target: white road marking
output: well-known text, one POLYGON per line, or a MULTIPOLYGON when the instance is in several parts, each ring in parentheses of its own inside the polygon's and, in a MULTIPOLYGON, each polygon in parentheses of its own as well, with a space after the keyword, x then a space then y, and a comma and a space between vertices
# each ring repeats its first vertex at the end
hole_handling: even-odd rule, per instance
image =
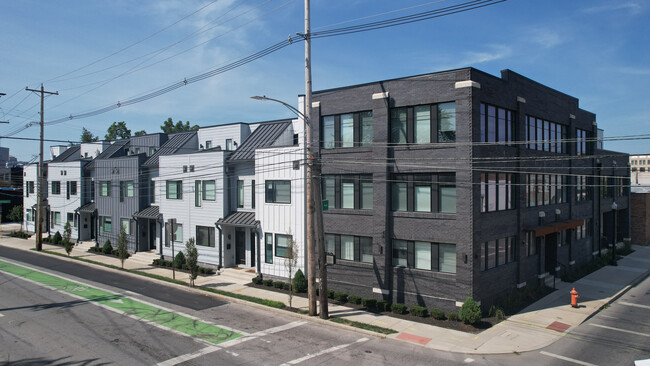
POLYGON ((4 315, 0 313, 0 318, 3 317, 4 317, 4 315))
POLYGON ((620 301, 622 302, 618 302, 618 304, 629 306, 642 308, 646 309, 650 309, 650 306, 626 302, 624 301, 620 301))
POLYGON ((551 353, 544 351, 540 351, 540 354, 552 357, 569 362, 585 366, 597 366, 597 365, 590 363, 578 360, 563 356, 551 353))
POLYGON ((314 354, 309 355, 290 361, 279 366, 288 366, 297 364, 315 357, 321 356, 321 355, 337 351, 350 346, 357 343, 361 343, 370 340, 367 338, 361 338, 353 343, 345 344, 337 346, 332 347, 321 351, 314 354))
POLYGON ((221 347, 214 346, 210 346, 199 350, 193 353, 182 355, 165 361, 157 364, 159 366, 171 366, 179 364, 202 356, 221 349, 221 347))
POLYGON ((474 362, 474 359, 471 358, 467 358, 463 361, 466 363, 470 363, 474 362))
POLYGON ((607 326, 598 324, 588 323, 589 325, 598 327, 606 329, 614 330, 616 331, 628 333, 641 336, 650 337, 650 334, 649 334, 623 329, 612 327, 607 326))

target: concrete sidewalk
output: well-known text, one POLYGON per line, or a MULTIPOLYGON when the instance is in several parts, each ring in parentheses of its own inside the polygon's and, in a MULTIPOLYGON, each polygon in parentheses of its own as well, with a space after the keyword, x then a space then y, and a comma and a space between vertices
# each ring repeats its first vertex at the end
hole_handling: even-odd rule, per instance
MULTIPOLYGON (((438 350, 470 354, 490 354, 522 352, 540 349, 558 340, 588 318, 606 304, 611 302, 632 286, 650 275, 650 247, 633 246, 635 252, 618 261, 618 266, 607 266, 571 284, 559 282, 556 286, 557 290, 504 321, 478 334, 467 333, 367 312, 338 305, 329 304, 330 315, 368 324, 394 329, 399 332, 387 337, 438 350), (572 308, 569 304, 570 298, 569 291, 574 287, 580 293, 579 308, 572 308)), ((225 291, 288 303, 288 296, 277 292, 246 286, 256 274, 242 270, 229 268, 221 271, 218 275, 199 276, 195 285, 216 288, 225 291)), ((135 254, 124 262, 125 269, 142 271, 172 278, 172 269, 152 267, 151 263, 159 255, 152 252, 144 252, 135 254)), ((102 263, 120 266, 119 259, 87 252, 89 246, 94 246, 93 241, 76 245, 70 256, 88 259, 102 263)), ((27 250, 34 248, 34 239, 25 240, 7 237, 1 237, 0 245, 27 250)), ((306 298, 293 296, 293 307, 308 309, 306 298)), ((44 244, 43 250, 65 253, 62 247, 44 244)), ((175 278, 188 281, 188 274, 178 271, 175 278)), ((8 228, 4 224, 1 230, 8 232, 8 228)))

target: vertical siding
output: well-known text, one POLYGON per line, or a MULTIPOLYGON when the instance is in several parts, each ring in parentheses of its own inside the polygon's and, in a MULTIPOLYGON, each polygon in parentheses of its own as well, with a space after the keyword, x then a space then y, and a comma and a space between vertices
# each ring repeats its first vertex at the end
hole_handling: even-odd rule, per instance
MULTIPOLYGON (((75 214, 75 210, 82 205, 82 182, 81 175, 83 162, 79 161, 74 162, 56 163, 49 163, 48 190, 48 200, 50 208, 50 212, 60 212, 61 216, 60 225, 55 225, 52 221, 51 230, 52 233, 60 232, 63 236, 68 213, 75 214), (71 195, 69 199, 67 197, 67 182, 76 182, 77 186, 77 195, 71 195), (51 182, 59 180, 61 187, 60 194, 56 195, 51 193, 51 182)), ((71 239, 75 241, 78 236, 78 228, 73 225, 71 232, 71 239)))
POLYGON ((198 132, 198 143, 206 148, 206 141, 212 141, 212 147, 220 146, 222 150, 226 150, 226 139, 231 139, 240 146, 245 139, 250 135, 251 131, 247 124, 241 123, 232 124, 200 128, 198 132))

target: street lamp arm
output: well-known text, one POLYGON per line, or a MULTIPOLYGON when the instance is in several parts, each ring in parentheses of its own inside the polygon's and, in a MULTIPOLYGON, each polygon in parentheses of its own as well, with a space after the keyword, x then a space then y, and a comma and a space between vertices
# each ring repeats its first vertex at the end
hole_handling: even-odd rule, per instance
POLYGON ((250 98, 255 100, 266 101, 272 101, 281 104, 306 121, 307 125, 309 122, 306 116, 296 108, 289 104, 280 100, 263 96, 251 96, 250 98))

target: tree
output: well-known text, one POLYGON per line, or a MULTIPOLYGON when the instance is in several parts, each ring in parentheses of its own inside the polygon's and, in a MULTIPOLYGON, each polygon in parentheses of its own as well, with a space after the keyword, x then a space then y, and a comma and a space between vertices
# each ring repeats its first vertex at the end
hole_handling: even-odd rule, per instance
POLYGON ((126 231, 124 227, 125 226, 121 226, 120 233, 117 240, 117 253, 120 260, 122 269, 124 269, 124 261, 129 257, 128 250, 128 240, 126 231))
POLYGON ((64 227, 63 242, 65 250, 68 256, 70 256, 70 254, 73 248, 73 243, 71 240, 71 234, 72 228, 70 223, 71 222, 67 221, 64 227))
POLYGON ((80 140, 83 143, 95 142, 98 141, 99 137, 98 136, 94 136, 91 132, 84 127, 82 130, 82 132, 80 140))
POLYGON ((291 235, 290 239, 286 250, 284 260, 284 265, 287 270, 290 287, 289 296, 289 307, 292 308, 292 301, 294 290, 294 285, 292 280, 293 272, 297 266, 298 257, 297 246, 295 241, 291 235))
POLYGON ((170 116, 161 126, 161 130, 165 133, 174 133, 191 131, 195 131, 199 129, 199 125, 190 126, 190 121, 183 122, 179 120, 175 125, 172 119, 170 116))
POLYGON ((141 131, 136 131, 134 134, 134 136, 140 136, 145 135, 148 133, 144 130, 139 130, 141 131))
POLYGON ((123 121, 119 122, 115 122, 107 129, 107 133, 104 138, 109 141, 117 139, 117 138, 124 139, 131 137, 131 130, 127 128, 126 123, 123 121))
POLYGON ((23 230, 23 207, 22 205, 18 205, 13 207, 7 217, 13 222, 15 222, 19 221, 21 224, 21 233, 23 230))
POLYGON ((186 259, 186 264, 189 271, 190 280, 189 284, 190 288, 194 286, 195 279, 198 277, 199 270, 198 261, 198 252, 197 248, 195 244, 195 240, 192 236, 186 243, 185 255, 186 259))

